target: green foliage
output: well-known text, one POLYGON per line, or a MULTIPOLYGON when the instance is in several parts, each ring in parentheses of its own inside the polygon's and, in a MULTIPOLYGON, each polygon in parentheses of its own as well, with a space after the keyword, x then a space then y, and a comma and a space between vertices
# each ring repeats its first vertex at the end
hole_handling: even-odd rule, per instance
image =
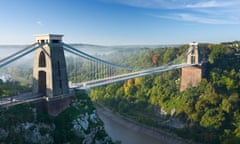
MULTIPOLYGON (((24 123, 32 123, 27 129, 32 132, 39 128, 39 133, 43 136, 49 134, 54 139, 54 143, 58 144, 59 143, 71 143, 73 144, 78 143, 82 143, 83 139, 83 136, 76 135, 74 131, 72 122, 77 119, 79 115, 87 113, 91 114, 95 109, 87 94, 81 92, 77 92, 75 96, 75 103, 67 108, 67 109, 57 116, 51 116, 46 113, 37 111, 35 114, 35 109, 32 105, 26 104, 22 104, 10 107, 7 109, 1 109, 0 114, 0 128, 5 130, 8 132, 8 136, 4 138, 0 137, 0 144, 3 140, 5 144, 6 143, 11 143, 28 144, 25 140, 25 134, 26 134, 21 126, 24 123)), ((89 126, 87 131, 88 133, 92 130, 103 126, 103 122, 99 120, 95 123, 89 122, 89 126)), ((93 139, 103 140, 107 135, 103 128, 100 130, 96 131, 96 135, 93 139)), ((107 143, 112 144, 111 139, 107 143)))
MULTIPOLYGON (((160 107, 164 109, 169 115, 174 108, 176 110, 173 116, 182 120, 187 124, 187 128, 175 130, 178 134, 186 138, 190 138, 203 143, 240 143, 240 113, 239 109, 240 101, 240 57, 234 54, 240 49, 221 44, 199 44, 200 54, 207 58, 209 62, 206 67, 205 79, 202 80, 198 87, 186 89, 185 91, 179 93, 180 77, 181 75, 180 70, 174 70, 155 75, 147 76, 126 81, 112 84, 94 89, 90 91, 91 99, 107 106, 113 110, 140 122, 156 127, 163 127, 158 124, 162 121, 156 115, 159 111, 160 107)), ((164 65, 168 63, 186 51, 188 46, 185 45, 178 48, 168 48, 150 49, 146 48, 140 49, 126 49, 115 52, 108 55, 103 55, 104 59, 123 65, 138 68, 145 68, 164 65)), ((68 133, 64 130, 69 128, 73 125, 67 121, 76 117, 79 111, 88 112, 84 108, 76 109, 72 107, 66 113, 62 113, 57 119, 41 114, 37 118, 39 121, 48 123, 57 122, 58 133, 53 134, 55 139, 59 139, 59 143, 66 142, 66 139, 71 138, 73 143, 76 139, 72 132, 68 133)), ((71 57, 67 57, 67 67, 70 81, 81 81, 88 80, 88 76, 92 76, 99 78, 107 72, 91 73, 89 67, 90 63, 71 57)), ((23 88, 20 84, 14 83, 4 83, 0 81, 0 96, 13 95, 23 88)), ((75 96, 79 99, 83 99, 88 96, 82 94, 75 96)), ((111 73, 117 74, 123 72, 120 70, 115 70, 111 73)), ((27 70, 20 74, 25 77, 29 71, 27 70)), ((3 118, 3 122, 8 122, 8 119, 3 118)), ((31 120, 32 115, 25 118, 31 120)), ((9 123, 17 121, 10 119, 9 123)), ((91 105, 90 101, 86 103, 91 105)), ((44 133, 45 129, 40 131, 44 133)), ((102 133, 97 136, 101 137, 102 133)), ((12 138, 18 137, 13 135, 12 138)), ((17 72, 16 68, 13 72, 17 72)), ((24 118, 20 116, 19 119, 24 118)), ((25 143, 20 141, 18 143, 25 143)))
POLYGON ((211 64, 215 63, 215 64, 220 62, 222 60, 220 59, 224 57, 224 52, 225 54, 226 48, 222 45, 213 45, 212 48, 211 52, 209 56, 209 61, 211 64))
POLYGON ((38 122, 47 123, 45 124, 50 124, 54 122, 54 117, 47 114, 48 113, 42 112, 38 112, 37 119, 38 122))
MULTIPOLYGON (((176 111, 174 116, 184 121, 190 127, 180 130, 175 130, 176 132, 184 137, 193 139, 203 143, 240 143, 240 121, 239 123, 240 115, 239 109, 240 101, 240 58, 235 55, 236 49, 221 44, 217 45, 203 44, 199 46, 201 50, 201 54, 208 58, 209 62, 206 66, 206 78, 202 80, 198 87, 194 88, 190 88, 182 92, 179 92, 179 85, 180 71, 178 70, 171 71, 152 76, 148 76, 135 79, 116 84, 109 85, 92 90, 90 96, 91 94, 92 99, 104 104, 113 110, 119 112, 140 122, 158 127, 159 118, 156 119, 156 109, 162 108, 170 114, 171 110, 175 109, 176 111)), ((145 52, 145 55, 140 54, 141 58, 140 62, 144 62, 144 65, 151 65, 151 55, 158 55, 158 65, 167 63, 186 50, 187 46, 183 46, 179 49, 158 49, 145 52)), ((125 64, 131 61, 133 57, 129 55, 119 62, 125 64)), ((130 65, 135 67, 135 63, 130 65)))
POLYGON ((76 139, 77 136, 75 135, 73 131, 71 131, 72 125, 71 121, 78 116, 79 112, 73 107, 71 107, 69 108, 60 114, 55 118, 54 122, 56 126, 55 132, 54 135, 54 142, 59 143, 65 143, 72 139, 76 139))
POLYGON ((224 119, 225 121, 224 113, 222 111, 214 109, 209 109, 211 110, 207 110, 206 113, 204 113, 201 119, 200 124, 202 126, 207 128, 214 129, 212 128, 216 129, 220 128, 222 126, 224 119))
POLYGON ((17 95, 22 92, 30 91, 30 87, 27 86, 15 81, 8 81, 4 83, 1 80, 0 82, 0 97, 9 96, 17 95))
POLYGON ((50 130, 47 128, 40 128, 39 131, 41 135, 44 135, 50 133, 50 130))
POLYGON ((29 104, 26 104, 22 105, 17 105, 13 107, 11 107, 7 110, 3 110, 0 112, 1 118, 1 120, 0 127, 4 127, 2 128, 13 126, 23 122, 28 122, 26 121, 30 122, 33 121, 33 117, 34 119, 32 112, 31 107, 29 107, 29 104))

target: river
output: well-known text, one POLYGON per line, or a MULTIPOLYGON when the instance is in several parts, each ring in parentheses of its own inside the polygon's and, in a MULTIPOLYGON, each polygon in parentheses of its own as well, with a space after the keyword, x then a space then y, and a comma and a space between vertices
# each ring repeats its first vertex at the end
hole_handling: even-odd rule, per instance
POLYGON ((99 115, 100 119, 104 122, 104 126, 106 131, 108 134, 113 140, 114 141, 118 140, 122 142, 122 144, 172 144, 170 143, 179 144, 188 143, 188 142, 171 134, 163 132, 160 133, 148 128, 135 123, 128 120, 119 115, 116 114, 105 108, 98 105, 96 105, 98 115, 99 115))

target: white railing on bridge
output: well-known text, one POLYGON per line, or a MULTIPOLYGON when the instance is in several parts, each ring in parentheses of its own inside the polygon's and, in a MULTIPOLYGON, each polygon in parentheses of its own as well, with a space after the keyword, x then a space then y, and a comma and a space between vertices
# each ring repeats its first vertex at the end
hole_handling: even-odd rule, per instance
POLYGON ((112 83, 126 80, 131 79, 138 77, 140 77, 157 73, 159 73, 167 71, 181 68, 186 67, 193 66, 196 64, 188 64, 184 63, 184 64, 175 65, 171 65, 159 67, 151 68, 130 73, 126 74, 119 75, 101 79, 88 81, 86 82, 76 83, 72 83, 72 85, 70 85, 70 88, 84 89, 88 89, 100 86, 105 85, 112 83))

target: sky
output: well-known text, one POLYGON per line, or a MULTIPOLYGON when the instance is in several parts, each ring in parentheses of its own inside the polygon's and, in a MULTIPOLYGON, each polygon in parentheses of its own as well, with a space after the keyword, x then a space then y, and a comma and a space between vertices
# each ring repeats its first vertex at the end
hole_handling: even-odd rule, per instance
POLYGON ((193 41, 200 42, 206 42, 217 43, 225 41, 229 41, 240 40, 240 0, 0 0, 0 45, 7 44, 32 44, 35 40, 34 36, 38 34, 64 34, 64 43, 82 43, 104 45, 136 45, 147 44, 151 45, 162 44, 185 44, 193 41))

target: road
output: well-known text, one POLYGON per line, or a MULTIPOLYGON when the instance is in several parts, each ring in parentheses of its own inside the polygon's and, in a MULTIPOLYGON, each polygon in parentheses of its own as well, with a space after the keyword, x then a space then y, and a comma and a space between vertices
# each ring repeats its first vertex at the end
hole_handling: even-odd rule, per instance
POLYGON ((56 96, 53 97, 49 99, 46 95, 45 97, 44 95, 40 93, 34 94, 31 92, 23 93, 18 95, 6 97, 0 98, 0 108, 2 107, 6 107, 15 105, 24 103, 36 101, 41 100, 51 101, 49 100, 63 99, 61 98, 72 96, 74 93, 74 89, 69 89, 69 93, 56 96))
POLYGON ((140 77, 153 74, 159 73, 167 71, 181 68, 186 67, 192 66, 196 64, 179 64, 177 65, 171 65, 159 67, 147 69, 146 70, 142 70, 135 72, 119 75, 101 79, 89 81, 88 82, 74 83, 69 87, 73 88, 88 89, 100 86, 105 85, 112 83, 126 80, 131 79, 138 77, 140 77))
POLYGON ((38 100, 44 99, 47 97, 43 97, 42 94, 32 94, 32 92, 27 92, 29 93, 23 93, 18 95, 7 97, 1 98, 0 101, 0 107, 5 107, 14 105, 23 103, 30 102, 38 100))

